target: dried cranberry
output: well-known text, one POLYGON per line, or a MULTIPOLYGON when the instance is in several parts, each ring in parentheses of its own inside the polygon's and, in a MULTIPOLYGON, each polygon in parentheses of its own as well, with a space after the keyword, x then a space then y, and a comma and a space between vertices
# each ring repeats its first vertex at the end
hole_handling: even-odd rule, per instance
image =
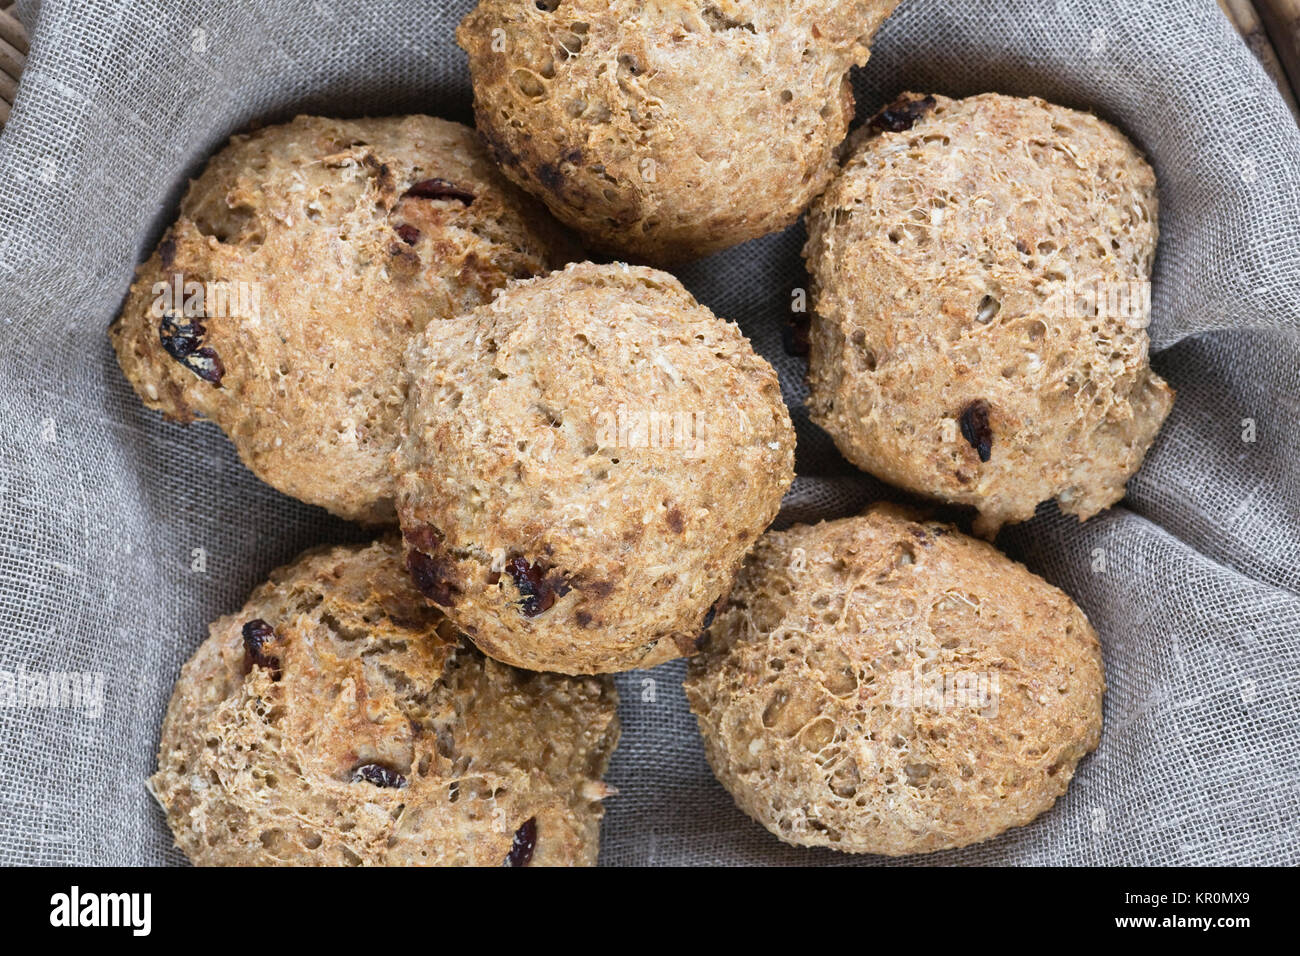
POLYGON ((195 375, 215 385, 220 384, 225 372, 224 366, 214 349, 207 346, 199 349, 188 357, 184 363, 195 375))
POLYGON ((366 782, 380 788, 400 788, 406 786, 407 782, 406 778, 401 774, 384 765, 376 763, 370 763, 359 766, 353 771, 352 782, 366 782))
POLYGON ((245 653, 243 670, 245 674, 249 673, 253 666, 261 667, 271 672, 273 679, 278 680, 280 675, 280 666, 278 658, 267 653, 266 646, 275 641, 276 635, 272 626, 262 619, 252 619, 242 626, 242 636, 245 653))
POLYGON ((531 564, 523 557, 517 557, 507 563, 506 568, 521 596, 519 603, 522 613, 528 617, 534 617, 550 609, 558 597, 569 592, 569 587, 561 580, 555 580, 547 575, 547 569, 541 564, 531 564))
POLYGON ((419 229, 408 224, 402 224, 395 227, 395 231, 402 241, 409 245, 414 245, 419 240, 421 233, 419 229))
POLYGON ((791 319, 783 328, 783 346, 788 355, 799 357, 807 357, 810 352, 810 318, 805 314, 791 319))
POLYGON ((404 538, 409 547, 406 560, 406 566, 413 583, 427 597, 441 607, 451 607, 460 591, 454 580, 451 561, 445 552, 442 532, 428 524, 417 524, 408 528, 404 538))
POLYGON ((419 199, 442 200, 455 200, 469 206, 474 200, 474 194, 444 179, 438 178, 431 178, 414 183, 406 192, 404 196, 419 199))
POLYGON ((527 866, 533 858, 537 839, 537 827, 535 818, 530 818, 521 825, 514 834, 512 846, 502 866, 517 867, 527 866))
POLYGON ((671 530, 677 534, 681 534, 684 530, 685 526, 684 517, 680 509, 676 507, 671 507, 668 511, 665 517, 666 522, 671 530))
POLYGON ((694 651, 702 650, 707 640, 709 629, 714 621, 718 612, 726 603, 727 595, 723 595, 712 604, 706 613, 697 636, 692 645, 694 651))
POLYGON ((993 436, 989 420, 990 404, 981 398, 968 404, 960 413, 960 427, 962 435, 971 447, 975 448, 981 461, 986 462, 990 461, 993 436))
POLYGON ((419 591, 436 604, 442 607, 451 607, 454 603, 454 598, 459 589, 449 580, 446 563, 419 549, 412 549, 407 552, 406 566, 413 583, 419 591))
POLYGON ((176 360, 183 361, 199 348, 206 331, 202 322, 197 318, 191 323, 178 323, 176 314, 168 312, 163 314, 159 328, 160 341, 164 349, 176 360))
POLYGON ((196 317, 190 323, 178 322, 176 314, 169 312, 162 316, 159 327, 160 342, 165 351, 173 358, 183 364, 199 377, 215 385, 219 385, 224 374, 224 366, 214 349, 201 345, 206 332, 204 324, 196 317))
POLYGON ((914 99, 902 97, 882 109, 868 121, 868 126, 874 129, 891 132, 901 132, 911 129, 919 117, 935 107, 936 102, 933 96, 928 95, 914 99))

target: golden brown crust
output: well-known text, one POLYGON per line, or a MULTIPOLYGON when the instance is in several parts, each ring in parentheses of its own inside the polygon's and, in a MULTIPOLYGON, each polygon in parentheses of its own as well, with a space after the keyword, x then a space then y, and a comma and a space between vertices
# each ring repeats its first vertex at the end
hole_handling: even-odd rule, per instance
POLYGON ((487 654, 517 666, 568 673, 594 673, 649 666, 690 653, 711 607, 724 595, 745 551, 774 518, 793 476, 794 434, 775 373, 737 329, 696 302, 673 276, 643 267, 582 263, 542 278, 512 283, 492 302, 463 317, 431 328, 410 352, 412 382, 403 442, 395 461, 399 513, 415 580, 487 654))
POLYGON ((1149 275, 1157 239, 1155 175, 1123 134, 1093 116, 1043 102, 991 94, 960 100, 909 94, 858 133, 842 172, 810 211, 806 257, 813 280, 815 315, 810 333, 810 414, 852 462, 900 488, 979 508, 981 533, 1031 516, 1037 503, 1056 497, 1062 509, 1085 519, 1120 499, 1173 402, 1173 392, 1148 366, 1149 275))
POLYGON ((446 621, 409 584, 396 538, 361 547, 318 548, 271 575, 239 613, 221 618, 181 674, 165 718, 151 789, 164 808, 178 845, 198 865, 501 865, 511 852, 515 834, 531 819, 536 832, 532 865, 595 864, 604 785, 600 780, 617 740, 616 695, 608 680, 564 678, 512 670, 461 644, 446 621))
POLYGON ((407 343, 431 320, 450 317, 484 302, 509 279, 547 271, 563 262, 569 247, 544 212, 500 177, 469 128, 425 115, 349 121, 307 117, 234 137, 191 185, 176 222, 138 273, 124 308, 109 332, 122 368, 146 404, 181 422, 208 417, 226 432, 253 473, 285 493, 345 517, 376 524, 394 521, 388 458, 394 447, 405 387, 400 365, 407 343), (154 302, 178 274, 208 291, 198 306, 208 314, 164 316, 154 302))
POLYGON ((787 843, 898 856, 964 846, 1034 820, 1065 791, 1079 759, 1099 743, 1104 687, 1099 643, 1085 616, 1067 596, 986 544, 892 506, 873 506, 862 516, 766 534, 749 555, 726 609, 720 612, 701 652, 689 665, 685 694, 699 722, 712 768, 742 809, 787 843))
POLYGON ((789 226, 831 178, 835 155, 855 110, 847 70, 867 61, 869 40, 899 0, 673 0, 652 4, 626 0, 482 0, 461 24, 456 38, 469 55, 477 125, 508 177, 547 203, 556 216, 605 251, 662 266, 686 261, 789 226))

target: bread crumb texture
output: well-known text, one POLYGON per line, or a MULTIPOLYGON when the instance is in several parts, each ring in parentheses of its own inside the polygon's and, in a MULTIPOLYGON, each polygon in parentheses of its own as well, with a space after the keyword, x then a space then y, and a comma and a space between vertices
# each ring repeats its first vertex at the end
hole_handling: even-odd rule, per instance
POLYGON ((735 326, 696 302, 674 277, 648 268, 582 263, 545 277, 511 283, 495 300, 458 319, 430 327, 410 350, 411 391, 401 449, 395 459, 400 517, 415 582, 486 654, 516 666, 567 673, 594 673, 649 666, 690 653, 715 605, 726 593, 746 551, 772 521, 793 478, 795 436, 775 372, 735 326))
POLYGON ((394 522, 392 479, 388 470, 406 390, 401 360, 412 337, 431 321, 447 318, 484 302, 509 279, 546 272, 568 259, 571 247, 547 214, 500 176, 470 128, 424 115, 349 121, 301 116, 289 123, 234 136, 190 185, 177 220, 138 274, 110 335, 124 373, 146 404, 175 420, 211 419, 229 436, 248 468, 274 488, 346 518, 377 524, 394 522))
POLYGON ((744 811, 788 844, 896 856, 966 846, 1032 821, 1065 792, 1077 763, 1099 743, 1104 685, 1100 650, 1095 631, 1070 598, 984 543, 937 522, 917 520, 899 507, 876 505, 861 516, 765 534, 750 554, 727 606, 711 626, 702 653, 690 662, 685 688, 716 776, 744 811))
POLYGON ((828 182, 855 107, 847 71, 867 61, 869 41, 899 0, 667 0, 650 4, 635 0, 483 0, 462 21, 456 38, 468 54, 477 126, 508 177, 544 201, 560 220, 580 231, 591 245, 613 254, 661 266, 684 262, 791 225, 828 182))
POLYGON ((808 410, 850 461, 897 487, 979 509, 976 531, 989 536, 1003 523, 1026 520, 1040 502, 1056 498, 1062 510, 1085 519, 1119 500, 1171 407, 1174 392, 1148 366, 1149 277, 1157 239, 1156 177, 1143 157, 1120 132, 1094 116, 1043 102, 991 94, 959 100, 908 93, 855 133, 843 169, 809 212, 809 236, 804 252, 813 281, 808 410))
POLYGON ((182 670, 163 724, 157 772, 149 781, 181 849, 196 865, 591 865, 596 861, 602 798, 612 791, 600 781, 618 737, 615 691, 609 679, 560 677, 513 670, 458 642, 446 620, 410 586, 396 537, 365 546, 316 549, 274 573, 239 612, 214 622, 208 639, 182 670))

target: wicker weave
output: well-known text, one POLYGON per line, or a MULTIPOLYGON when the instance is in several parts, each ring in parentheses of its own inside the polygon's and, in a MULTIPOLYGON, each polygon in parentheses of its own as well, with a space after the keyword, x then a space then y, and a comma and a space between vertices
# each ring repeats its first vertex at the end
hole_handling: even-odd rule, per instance
POLYGON ((18 80, 25 62, 28 45, 25 29, 7 8, 0 11, 0 128, 6 123, 16 93, 18 80))

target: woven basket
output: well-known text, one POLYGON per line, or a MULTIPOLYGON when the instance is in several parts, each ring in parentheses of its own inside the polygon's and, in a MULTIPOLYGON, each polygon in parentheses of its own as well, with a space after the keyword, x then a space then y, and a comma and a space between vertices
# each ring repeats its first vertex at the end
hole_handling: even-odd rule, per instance
POLYGON ((17 84, 28 50, 28 46, 26 34, 22 26, 9 10, 0 10, 0 127, 7 121, 17 88, 17 84))
POLYGON ((1218 0, 1220 6, 1278 86, 1293 115, 1300 123, 1300 108, 1296 105, 1300 94, 1300 0, 1218 0))
MULTIPOLYGON (((1296 104, 1300 93, 1300 0, 1217 0, 1220 6, 1277 84, 1293 114, 1300 124, 1300 107, 1296 104)), ((28 50, 26 31, 9 9, 0 9, 0 128, 7 121, 28 50)))

